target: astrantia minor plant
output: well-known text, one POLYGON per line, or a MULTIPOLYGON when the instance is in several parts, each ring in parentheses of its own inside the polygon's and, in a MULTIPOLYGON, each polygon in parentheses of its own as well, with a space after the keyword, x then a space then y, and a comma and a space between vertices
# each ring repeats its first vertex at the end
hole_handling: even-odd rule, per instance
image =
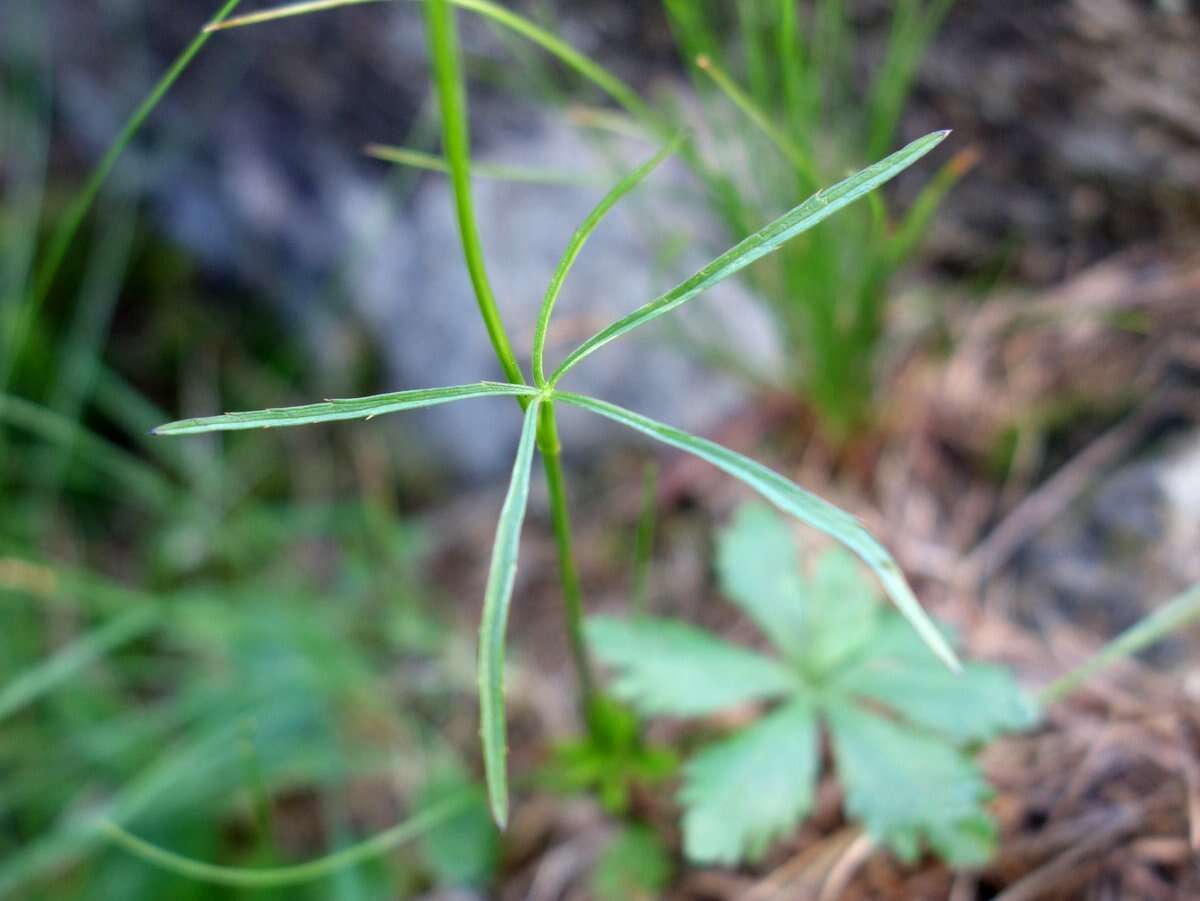
MULTIPOLYGON (((668 141, 652 159, 620 180, 600 201, 571 238, 545 293, 535 329, 532 351, 532 381, 527 381, 514 353, 490 287, 472 207, 466 101, 454 15, 449 0, 425 0, 426 26, 442 120, 443 147, 453 188, 464 258, 475 291, 479 312, 507 381, 422 389, 287 408, 234 413, 170 423, 155 430, 162 435, 181 435, 212 431, 286 426, 359 418, 469 399, 502 396, 514 399, 523 421, 509 487, 499 518, 485 590, 478 651, 481 734, 487 783, 494 818, 503 826, 509 816, 503 676, 506 628, 517 566, 519 537, 526 510, 535 448, 540 454, 547 484, 568 628, 585 721, 594 707, 594 690, 583 629, 582 597, 574 565, 555 407, 562 402, 616 421, 661 442, 700 457, 750 486, 776 507, 825 532, 853 551, 877 576, 891 600, 933 652, 951 669, 959 667, 953 651, 919 604, 892 557, 856 519, 761 464, 721 446, 604 401, 559 389, 559 383, 578 363, 608 343, 670 311, 761 258, 892 178, 943 142, 948 132, 934 132, 817 194, 732 247, 679 284, 588 338, 547 374, 543 352, 554 305, 575 258, 606 213, 681 145, 683 138, 668 141)), ((292 14, 346 4, 344 0, 303 4, 286 9, 292 14)), ((478 0, 452 2, 478 11, 495 6, 478 0)), ((264 17, 252 16, 226 25, 248 24, 264 17)), ((546 34, 540 39, 516 27, 546 47, 546 34)))

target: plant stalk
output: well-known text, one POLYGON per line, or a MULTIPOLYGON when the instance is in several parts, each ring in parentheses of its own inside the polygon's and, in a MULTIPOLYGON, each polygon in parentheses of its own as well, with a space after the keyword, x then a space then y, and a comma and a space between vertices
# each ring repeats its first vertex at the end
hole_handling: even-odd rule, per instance
MULTIPOLYGON (((437 90, 442 111, 444 152, 450 174, 462 243, 480 311, 500 365, 509 381, 518 384, 526 383, 504 327, 487 276, 470 194, 470 146, 465 94, 454 12, 445 0, 425 0, 426 20, 437 90)), ((560 446, 552 404, 547 398, 539 412, 538 442, 547 482, 570 651, 576 672, 581 714, 587 729, 593 733, 591 712, 594 706, 594 685, 583 632, 583 609, 582 594, 574 561, 560 446)), ((530 399, 521 396, 523 409, 530 399)))
POLYGON ((506 378, 510 383, 525 384, 524 376, 514 354, 487 275, 482 246, 477 229, 470 187, 470 154, 467 106, 454 11, 444 0, 427 0, 425 5, 427 29, 433 53, 432 60, 437 91, 442 114, 444 151, 449 167, 463 253, 484 325, 506 378))
POLYGON ((595 698, 595 686, 589 654, 583 632, 583 610, 582 593, 575 564, 570 523, 561 458, 561 448, 552 401, 545 401, 539 413, 538 442, 548 489, 552 523, 555 539, 569 646, 575 670, 579 696, 580 713, 588 729, 592 731, 592 714, 595 698))

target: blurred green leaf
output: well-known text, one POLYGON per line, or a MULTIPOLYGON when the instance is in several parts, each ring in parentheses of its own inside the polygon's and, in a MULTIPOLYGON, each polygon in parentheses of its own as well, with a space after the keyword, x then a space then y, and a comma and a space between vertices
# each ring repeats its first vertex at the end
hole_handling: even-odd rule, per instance
POLYGON ((786 652, 786 663, 734 648, 696 628, 668 621, 639 618, 628 623, 596 616, 587 625, 597 657, 616 671, 615 692, 646 714, 705 715, 751 700, 780 700, 780 706, 759 721, 700 751, 683 769, 684 846, 690 860, 728 865, 762 856, 771 842, 793 827, 811 806, 819 759, 818 729, 823 719, 832 733, 838 772, 845 786, 848 812, 862 821, 871 837, 911 862, 927 844, 954 865, 970 865, 986 860, 995 843, 995 826, 984 805, 991 790, 968 753, 970 744, 1033 725, 1037 710, 1004 668, 970 663, 960 676, 947 671, 900 616, 882 607, 878 593, 853 557, 838 547, 825 551, 806 578, 785 522, 767 508, 747 504, 718 538, 718 564, 722 585, 786 652))
POLYGON ((817 721, 810 703, 796 699, 732 737, 707 747, 686 764, 680 797, 686 808, 683 822, 686 852, 690 859, 707 864, 733 865, 743 859, 760 859, 772 842, 792 829, 811 808, 819 760, 817 721))

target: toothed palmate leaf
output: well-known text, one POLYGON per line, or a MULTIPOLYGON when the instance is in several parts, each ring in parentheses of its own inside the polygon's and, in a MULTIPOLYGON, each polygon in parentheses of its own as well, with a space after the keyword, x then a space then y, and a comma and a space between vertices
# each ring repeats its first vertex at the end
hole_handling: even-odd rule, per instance
POLYGON ((594 618, 589 626, 598 658, 615 670, 615 689, 642 713, 713 713, 749 699, 779 700, 780 706, 762 720, 701 751, 685 766, 682 792, 684 844, 689 858, 702 863, 730 864, 759 856, 809 809, 817 766, 817 734, 823 721, 832 735, 838 773, 845 787, 848 811, 861 820, 873 839, 910 861, 929 845, 951 864, 981 863, 994 849, 996 828, 984 804, 991 791, 968 753, 971 743, 1031 725, 1036 710, 1008 673, 999 667, 971 664, 957 677, 931 656, 905 620, 886 607, 854 558, 839 548, 828 549, 805 574, 785 521, 766 507, 746 504, 719 537, 717 563, 723 585, 784 651, 779 661, 733 647, 692 627, 663 620, 637 619, 632 624, 594 618), (725 683, 738 677, 737 666, 768 677, 762 690, 742 696, 725 683), (791 690, 785 698, 770 689, 776 678, 784 686, 790 673, 791 690))
POLYGON ((794 693, 799 682, 789 669, 768 658, 724 642, 699 629, 669 620, 643 618, 631 621, 602 617, 591 617, 585 631, 591 648, 598 658, 617 672, 612 691, 645 715, 701 716, 747 702, 794 693))
POLYGON ((797 699, 729 739, 709 746, 686 765, 680 797, 687 809, 683 821, 685 849, 689 859, 703 863, 733 865, 744 858, 759 859, 772 842, 794 827, 811 807, 818 762, 818 727, 810 703, 797 699))
POLYGON ((157 427, 153 432, 160 435, 177 435, 216 431, 293 426, 356 418, 372 418, 379 415, 477 397, 500 396, 531 396, 537 392, 529 386, 491 382, 437 388, 412 390, 347 399, 334 399, 308 405, 243 412, 234 412, 208 417, 180 420, 157 427))
POLYGON ((565 392, 555 392, 558 399, 614 420, 669 445, 696 455, 747 484, 780 509, 821 530, 850 548, 877 576, 893 602, 932 651, 952 670, 960 669, 956 655, 938 628, 923 610, 892 557, 857 519, 792 482, 764 465, 715 443, 598 399, 565 392))

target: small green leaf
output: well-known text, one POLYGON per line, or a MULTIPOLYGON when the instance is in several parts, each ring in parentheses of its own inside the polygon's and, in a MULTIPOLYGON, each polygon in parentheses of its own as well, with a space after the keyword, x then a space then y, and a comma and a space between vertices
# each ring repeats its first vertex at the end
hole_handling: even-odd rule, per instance
POLYGON ((601 400, 567 392, 556 392, 556 398, 614 420, 664 443, 696 455, 747 484, 780 509, 817 528, 844 544, 874 571, 892 601, 932 651, 951 669, 957 671, 960 667, 954 652, 938 628, 921 607, 895 561, 858 520, 765 466, 720 445, 601 400))
POLYGON ((773 841, 793 828, 811 807, 819 757, 817 724, 810 704, 797 699, 729 739, 706 748, 684 767, 684 783, 680 796, 686 808, 683 822, 685 849, 689 858, 701 863, 732 865, 745 858, 759 859, 773 841))
POLYGON ((762 504, 745 504, 739 508, 732 523, 719 533, 717 541, 717 565, 722 591, 756 623, 777 647, 789 655, 799 655, 805 650, 806 624, 803 585, 794 539, 787 525, 774 511, 762 504))
POLYGON ((1036 704, 1024 694, 1009 672, 1000 666, 970 663, 956 677, 934 662, 903 622, 892 614, 882 625, 863 657, 836 678, 833 687, 847 693, 880 701, 914 723, 940 733, 957 743, 988 740, 1003 732, 1025 729, 1034 724, 1039 716, 1036 704))
POLYGON ((165 424, 154 429, 156 435, 177 435, 215 431, 292 426, 346 419, 363 418, 369 419, 379 415, 477 397, 504 396, 533 396, 537 391, 529 386, 491 382, 480 382, 475 384, 403 391, 349 399, 334 399, 307 405, 246 412, 233 412, 209 417, 181 420, 165 424))
POLYGON ((990 787, 970 757, 934 737, 916 732, 881 717, 841 703, 826 709, 839 776, 845 790, 847 810, 862 821, 873 839, 890 847, 903 862, 911 863, 918 857, 921 839, 935 841, 940 852, 966 855, 969 851, 979 856, 947 858, 955 866, 982 863, 994 848, 991 842, 978 841, 973 844, 951 840, 965 829, 979 837, 981 824, 991 823, 983 804, 993 795, 990 787))
POLYGON ((699 629, 673 621, 649 618, 627 621, 605 617, 590 617, 585 628, 589 646, 598 659, 618 672, 612 691, 643 714, 689 716, 705 715, 751 701, 767 699, 796 691, 798 679, 790 670, 771 659, 724 642, 699 629))
POLYGON ((527 406, 509 487, 498 522, 485 592, 480 628, 478 673, 481 716, 481 731, 486 777, 493 816, 501 829, 507 824, 508 796, 506 774, 506 730, 503 680, 505 632, 517 568, 519 540, 528 500, 530 476, 540 402, 538 398, 527 406))
POLYGON ((651 901, 662 896, 673 875, 673 862, 666 846, 652 829, 637 825, 625 827, 608 845, 597 861, 591 877, 592 894, 596 901, 651 901))
POLYGON ((778 219, 741 241, 674 288, 596 333, 568 355, 549 379, 551 385, 556 384, 563 375, 583 359, 614 339, 664 314, 739 271, 888 181, 932 150, 948 136, 948 130, 926 135, 880 161, 833 186, 820 191, 778 219))

